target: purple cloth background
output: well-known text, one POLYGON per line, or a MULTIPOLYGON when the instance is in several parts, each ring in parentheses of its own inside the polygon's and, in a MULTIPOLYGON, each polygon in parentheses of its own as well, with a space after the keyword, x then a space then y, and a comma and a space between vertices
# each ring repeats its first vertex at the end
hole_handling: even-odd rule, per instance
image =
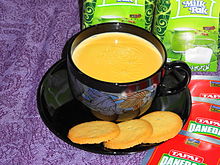
MULTIPOLYGON (((140 164, 147 152, 142 152, 135 154, 123 156, 109 156, 90 153, 73 147, 65 143, 56 137, 43 123, 38 113, 36 102, 36 93, 39 82, 46 71, 50 67, 61 58, 61 53, 64 45, 68 38, 80 30, 80 25, 78 7, 78 2, 75 0, 0 0, 0 164, 7 165, 54 165, 58 164, 71 165, 82 165, 87 164, 102 165, 131 165, 140 164)), ((220 75, 220 70, 216 73, 210 73, 210 75, 220 75)), ((196 73, 199 74, 208 74, 206 73, 196 73)))

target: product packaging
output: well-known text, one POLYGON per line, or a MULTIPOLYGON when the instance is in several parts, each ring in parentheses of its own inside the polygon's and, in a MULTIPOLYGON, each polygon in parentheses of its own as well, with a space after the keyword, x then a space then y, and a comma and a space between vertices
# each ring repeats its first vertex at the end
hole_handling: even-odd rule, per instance
POLYGON ((83 29, 88 27, 92 25, 103 23, 112 22, 121 22, 135 25, 143 28, 149 31, 151 30, 152 22, 153 18, 153 14, 155 6, 155 0, 84 0, 83 7, 83 14, 82 23, 83 23, 82 27, 83 29))
POLYGON ((183 131, 182 132, 172 139, 164 143, 159 146, 152 149, 148 151, 144 158, 143 162, 142 160, 142 165, 219 165, 220 163, 220 159, 219 155, 220 151, 220 142, 211 139, 206 139, 201 136, 183 131))
POLYGON ((185 130, 189 132, 195 133, 214 138, 220 140, 220 101, 215 100, 211 99, 197 97, 193 98, 195 97, 192 98, 193 101, 190 115, 186 123, 183 128, 183 130, 185 130))
POLYGON ((181 60, 186 62, 190 67, 193 71, 212 72, 216 72, 218 68, 219 42, 219 22, 220 0, 156 0, 156 7, 152 32, 162 41, 165 46, 167 50, 168 56, 168 61, 181 60))
POLYGON ((192 106, 190 115, 186 123, 183 128, 183 130, 185 130, 189 132, 201 134, 210 137, 218 139, 220 139, 220 77, 216 76, 207 76, 193 75, 190 82, 188 86, 192 97, 192 106))
POLYGON ((200 97, 204 98, 215 99, 220 100, 220 77, 218 76, 207 76, 193 75, 191 78, 191 80, 188 86, 192 97, 200 97))

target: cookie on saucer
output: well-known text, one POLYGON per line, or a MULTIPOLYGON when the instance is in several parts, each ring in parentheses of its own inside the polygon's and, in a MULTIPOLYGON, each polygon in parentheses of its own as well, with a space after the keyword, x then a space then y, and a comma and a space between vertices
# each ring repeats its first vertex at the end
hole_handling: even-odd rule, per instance
POLYGON ((152 134, 152 127, 150 123, 146 121, 138 119, 134 119, 132 120, 131 120, 119 123, 118 125, 120 129, 120 131, 119 135, 111 140, 104 142, 104 146, 107 148, 112 149, 126 149, 142 143, 143 143, 144 140, 152 134))
POLYGON ((79 124, 75 126, 69 130, 68 137, 72 142, 80 144, 95 144, 110 140, 114 138, 119 135, 119 130, 120 132, 118 125, 112 122, 106 121, 90 121, 92 122, 87 122, 79 124))
POLYGON ((156 112, 152 112, 140 118, 141 119, 147 121, 151 124, 153 128, 153 132, 151 136, 147 137, 144 141, 144 143, 159 143, 167 140, 172 138, 178 134, 182 128, 183 124, 182 119, 175 113, 168 111, 154 111, 156 112))

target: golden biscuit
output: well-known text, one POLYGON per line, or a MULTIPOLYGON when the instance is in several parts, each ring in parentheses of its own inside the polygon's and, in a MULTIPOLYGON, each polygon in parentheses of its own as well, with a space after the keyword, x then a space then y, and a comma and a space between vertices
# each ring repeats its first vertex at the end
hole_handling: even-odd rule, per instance
POLYGON ((153 132, 151 136, 146 138, 144 141, 146 143, 159 143, 167 140, 172 138, 177 135, 180 131, 183 125, 181 118, 175 113, 167 111, 154 111, 156 112, 152 112, 140 118, 140 119, 148 121, 152 126, 153 128, 153 132))
POLYGON ((112 122, 106 121, 90 121, 92 122, 87 122, 79 124, 75 126, 69 130, 68 137, 72 142, 80 144, 90 144, 101 143, 101 142, 110 140, 115 137, 119 135, 119 130, 120 132, 118 125, 112 122))
POLYGON ((104 142, 104 146, 107 148, 114 149, 126 149, 142 143, 146 138, 152 134, 152 127, 150 123, 146 121, 138 119, 133 119, 135 120, 131 120, 119 123, 118 125, 120 129, 120 131, 119 135, 111 140, 104 142))

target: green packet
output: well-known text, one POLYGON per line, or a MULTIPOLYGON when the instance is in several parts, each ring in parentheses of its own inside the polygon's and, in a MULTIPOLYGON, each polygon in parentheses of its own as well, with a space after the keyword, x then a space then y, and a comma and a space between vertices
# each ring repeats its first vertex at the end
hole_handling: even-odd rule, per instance
POLYGON ((135 25, 150 31, 152 26, 153 14, 155 6, 155 0, 85 0, 83 1, 82 22, 82 27, 83 29, 88 27, 92 25, 103 23, 112 22, 121 22, 135 25))
POLYGON ((157 0, 155 10, 154 17, 154 21, 152 31, 163 43, 167 51, 168 57, 168 61, 181 60, 186 62, 190 67, 192 71, 199 72, 197 71, 206 72, 216 72, 218 68, 219 42, 219 24, 220 20, 219 18, 220 4, 220 0, 157 0))

